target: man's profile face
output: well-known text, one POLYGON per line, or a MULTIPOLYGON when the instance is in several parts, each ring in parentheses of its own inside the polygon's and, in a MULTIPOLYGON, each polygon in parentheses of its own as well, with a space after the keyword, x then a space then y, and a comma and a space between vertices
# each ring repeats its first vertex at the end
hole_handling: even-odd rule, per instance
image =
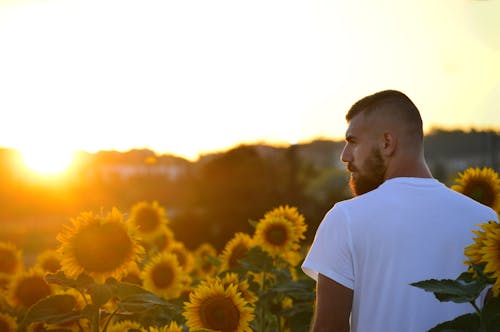
POLYGON ((385 178, 386 167, 383 158, 371 129, 363 114, 360 114, 351 119, 349 126, 346 132, 346 143, 341 156, 342 161, 346 163, 346 167, 350 173, 350 179, 349 183, 351 190, 355 196, 360 195, 375 189, 384 182, 385 178))

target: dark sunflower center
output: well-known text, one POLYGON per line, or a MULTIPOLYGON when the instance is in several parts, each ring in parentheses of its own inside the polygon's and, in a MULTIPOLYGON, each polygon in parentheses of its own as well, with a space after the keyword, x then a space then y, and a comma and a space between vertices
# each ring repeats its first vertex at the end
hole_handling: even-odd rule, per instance
POLYGON ((42 266, 44 270, 50 272, 54 272, 58 271, 61 267, 60 262, 59 260, 53 257, 50 257, 43 262, 42 266))
POLYGON ((200 306, 200 319, 204 327, 215 330, 225 332, 236 331, 239 323, 240 313, 238 309, 231 299, 220 295, 206 299, 200 306))
POLYGON ((288 238, 288 235, 287 230, 283 225, 277 224, 275 224, 267 228, 264 234, 266 242, 270 243, 274 245, 279 246, 285 244, 288 238))
POLYGON ((202 262, 201 269, 203 271, 206 273, 211 272, 214 266, 211 261, 207 258, 204 258, 202 262))
POLYGON ((238 260, 244 257, 248 252, 248 247, 242 243, 240 243, 235 246, 232 251, 229 258, 228 263, 229 267, 232 268, 238 266, 239 264, 238 260))
POLYGON ((33 276, 24 279, 20 282, 15 290, 15 296, 22 305, 26 307, 29 307, 37 302, 42 299, 50 295, 51 291, 49 286, 44 279, 38 276, 33 276))
POLYGON ((78 263, 88 272, 96 272, 100 273, 114 270, 124 263, 130 256, 133 246, 132 241, 123 226, 115 223, 108 223, 101 225, 97 224, 93 224, 83 230, 76 235, 74 244, 75 256, 78 263))
POLYGON ((3 320, 0 316, 0 331, 9 331, 11 327, 7 322, 8 321, 3 320))
POLYGON ((10 273, 14 272, 15 268, 16 268, 17 262, 16 258, 13 252, 9 250, 4 249, 0 249, 0 272, 6 273, 10 273))
POLYGON ((464 188, 464 194, 483 204, 488 206, 493 207, 496 198, 495 196, 495 192, 490 183, 484 181, 480 181, 476 180, 477 181, 473 181, 464 188))
POLYGON ((175 273, 175 272, 170 264, 165 263, 163 264, 159 264, 155 266, 152 270, 151 275, 152 280, 154 284, 157 288, 163 288, 161 289, 167 288, 171 285, 174 279, 175 273))
POLYGON ((154 231, 160 226, 160 218, 156 210, 152 208, 143 208, 138 211, 136 218, 136 223, 142 232, 147 233, 154 231))

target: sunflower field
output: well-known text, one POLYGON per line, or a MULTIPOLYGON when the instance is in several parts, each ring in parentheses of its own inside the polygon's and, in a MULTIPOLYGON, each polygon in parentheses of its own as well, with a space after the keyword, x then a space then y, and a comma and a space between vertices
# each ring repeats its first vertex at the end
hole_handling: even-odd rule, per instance
POLYGON ((314 283, 298 270, 305 253, 301 242, 307 229, 304 218, 295 207, 280 206, 266 213, 260 220, 251 222, 255 229, 254 234, 236 233, 220 253, 209 243, 203 243, 195 250, 188 250, 184 243, 177 240, 169 225, 165 209, 156 202, 142 201, 131 207, 128 216, 114 208, 107 212, 84 212, 74 218, 57 235, 59 248, 40 252, 33 267, 23 268, 21 250, 9 243, 0 243, 2 297, 0 304, 0 331, 153 331, 307 331, 312 314, 314 299, 314 283))
MULTIPOLYGON (((304 243, 307 227, 304 217, 296 207, 285 205, 271 209, 258 220, 252 221, 253 233, 235 233, 219 253, 211 243, 203 243, 193 250, 177 239, 170 227, 165 209, 157 202, 140 201, 124 212, 112 207, 109 211, 83 212, 71 219, 57 234, 57 249, 39 252, 33 265, 24 267, 21 249, 8 242, 0 242, 0 331, 79 331, 102 332, 125 331, 154 332, 219 331, 256 332, 279 331, 308 331, 313 312, 315 296, 315 283, 299 270, 308 246, 304 243)), ((475 313, 441 324, 433 332, 467 327, 469 331, 498 331, 490 326, 500 327, 500 225, 492 220, 470 235, 474 243, 465 249, 467 260, 464 265, 465 272, 455 280, 441 280, 423 281, 412 285, 434 293, 440 301, 470 302, 476 309, 475 313), (483 308, 476 307, 474 301, 485 288, 491 288, 491 296, 483 308)), ((451 188, 499 211, 500 207, 500 179, 494 170, 487 168, 471 168, 458 175, 451 188)))

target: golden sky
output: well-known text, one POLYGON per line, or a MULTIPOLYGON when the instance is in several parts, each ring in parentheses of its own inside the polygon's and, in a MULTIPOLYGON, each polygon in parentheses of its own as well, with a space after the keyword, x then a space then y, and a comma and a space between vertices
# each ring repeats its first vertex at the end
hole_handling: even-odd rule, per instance
POLYGON ((421 111, 425 126, 500 129, 500 1, 430 0, 409 1, 393 0, 336 1, 332 0, 254 0, 250 1, 220 0, 173 1, 161 0, 0 0, 0 146, 16 148, 27 153, 38 151, 53 155, 79 150, 95 151, 109 149, 124 150, 147 147, 161 153, 171 153, 193 159, 200 153, 228 148, 242 142, 294 143, 317 138, 339 138, 344 136, 346 110, 359 98, 383 89, 397 89, 409 94, 421 111))

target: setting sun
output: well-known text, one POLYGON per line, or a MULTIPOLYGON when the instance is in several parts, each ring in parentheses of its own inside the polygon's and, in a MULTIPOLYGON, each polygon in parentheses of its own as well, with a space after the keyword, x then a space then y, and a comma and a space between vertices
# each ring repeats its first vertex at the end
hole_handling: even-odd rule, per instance
POLYGON ((36 149, 38 150, 26 151, 21 151, 22 155, 23 161, 26 167, 35 172, 41 175, 54 175, 59 174, 63 172, 69 167, 73 160, 73 156, 72 153, 59 151, 52 151, 44 149, 36 149))

